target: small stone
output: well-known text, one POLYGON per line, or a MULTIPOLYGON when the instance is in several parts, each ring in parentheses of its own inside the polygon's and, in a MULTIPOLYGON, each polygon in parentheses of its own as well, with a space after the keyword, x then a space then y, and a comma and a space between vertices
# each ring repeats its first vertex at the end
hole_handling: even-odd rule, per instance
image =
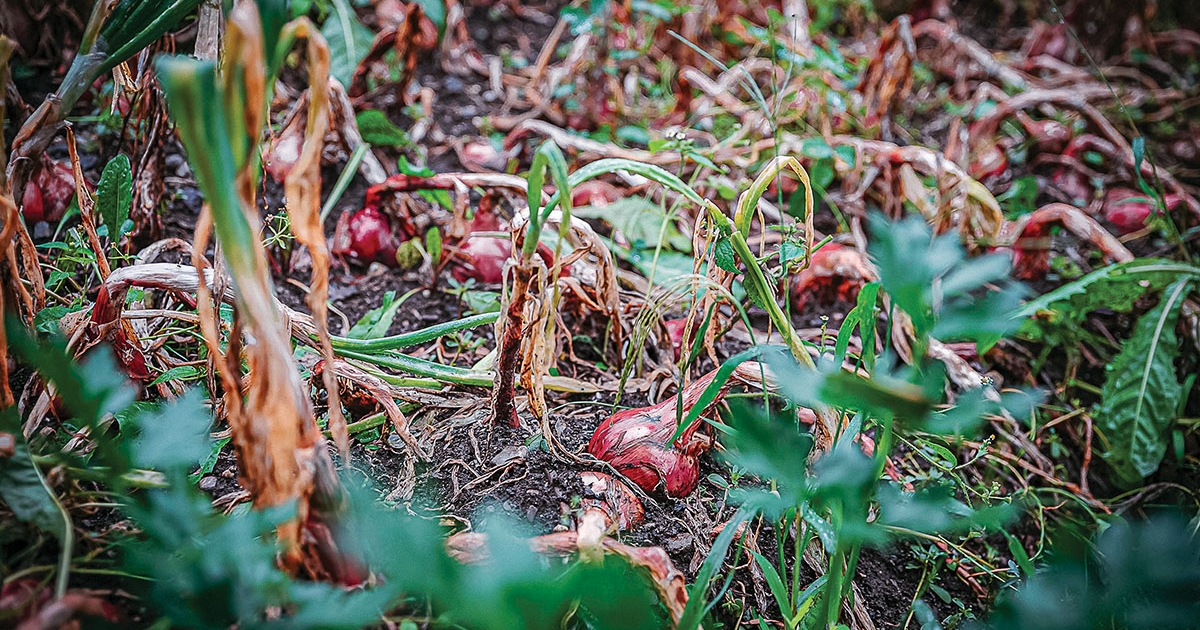
POLYGON ((198 488, 205 492, 210 492, 216 489, 218 479, 214 476, 209 475, 201 478, 198 483, 198 488))
POLYGON ((692 546, 693 540, 690 534, 682 534, 677 536, 669 538, 665 541, 665 545, 668 551, 674 553, 679 553, 686 550, 692 546))
POLYGON ((33 238, 38 241, 49 239, 52 235, 52 229, 48 222, 42 221, 35 224, 33 232, 33 238))
POLYGON ((454 94, 461 93, 464 88, 464 84, 462 80, 453 76, 447 76, 443 82, 443 88, 446 92, 454 94))

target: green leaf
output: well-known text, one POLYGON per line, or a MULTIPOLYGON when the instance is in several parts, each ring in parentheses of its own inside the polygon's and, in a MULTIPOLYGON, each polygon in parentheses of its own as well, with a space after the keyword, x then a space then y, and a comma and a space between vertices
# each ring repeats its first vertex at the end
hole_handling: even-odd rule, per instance
POLYGON ((771 592, 776 601, 781 613, 785 619, 791 617, 793 612, 788 601, 788 592, 777 570, 763 555, 756 551, 752 551, 755 560, 765 577, 771 592))
POLYGON ((81 310, 78 306, 59 306, 50 306, 43 309, 36 314, 34 320, 34 326, 36 331, 50 334, 56 334, 60 333, 59 323, 63 317, 71 313, 81 310))
POLYGON ((586 206, 572 209, 572 214, 577 217, 602 219, 620 233, 629 242, 631 249, 656 248, 661 241, 664 249, 687 253, 691 253, 691 239, 680 232, 674 217, 664 212, 659 205, 642 196, 631 196, 603 206, 586 206))
POLYGON ((1175 330, 1179 314, 1179 305, 1187 295, 1190 279, 1183 279, 1170 286, 1157 306, 1138 319, 1132 336, 1109 365, 1100 405, 1096 411, 1096 423, 1107 439, 1108 448, 1100 453, 1124 485, 1134 485, 1157 470, 1166 451, 1169 430, 1176 417, 1176 402, 1181 393, 1181 386, 1173 364, 1180 350, 1175 330))
POLYGON ((96 205, 104 224, 108 226, 110 239, 115 242, 119 239, 122 226, 129 217, 133 199, 132 188, 132 176, 129 158, 120 153, 105 166, 97 187, 96 205))
POLYGON ((377 146, 408 147, 412 145, 411 140, 405 132, 392 123, 381 111, 371 109, 360 112, 356 115, 356 123, 363 141, 369 144, 377 146))
POLYGON ((714 261, 718 267, 730 273, 736 274, 740 274, 741 272, 737 265, 734 250, 732 245, 727 237, 722 237, 715 242, 714 249, 714 261))
POLYGON ((1019 335, 1035 341, 1057 337, 1073 339, 1074 331, 1091 312, 1100 309, 1123 313, 1132 311, 1137 301, 1146 293, 1160 290, 1180 278, 1200 279, 1200 267, 1162 259, 1144 258, 1104 267, 1025 304, 1013 312, 1011 319, 1022 324, 1019 335))
POLYGON ((19 520, 32 523, 40 529, 58 538, 61 546, 56 583, 56 596, 61 598, 66 591, 73 544, 73 528, 68 514, 48 484, 34 461, 22 431, 21 421, 16 407, 12 406, 0 411, 0 436, 7 434, 14 443, 12 455, 0 456, 0 496, 19 520))
POLYGON ((355 70, 370 49, 374 39, 374 34, 358 20, 357 16, 346 0, 332 0, 334 11, 328 16, 320 31, 327 41, 330 54, 330 74, 344 85, 349 86, 355 70))
POLYGON ((726 524, 714 542, 689 591, 689 598, 682 617, 676 626, 677 630, 696 630, 699 626, 703 613, 708 591, 709 582, 725 560, 727 553, 740 525, 750 519, 754 515, 743 508, 736 512, 726 524))
POLYGON ((375 339, 386 336, 392 324, 400 306, 408 296, 406 295, 397 300, 395 291, 387 291, 383 296, 381 306, 367 312, 348 332, 348 337, 352 339, 375 339))
POLYGON ((10 407, 0 412, 0 435, 8 435, 15 443, 12 455, 0 457, 0 495, 19 520, 32 523, 45 532, 61 539, 69 525, 65 512, 34 461, 23 433, 16 407, 10 407))
POLYGON ((841 364, 845 357, 854 328, 858 327, 862 345, 862 357, 865 365, 869 370, 874 366, 875 348, 875 307, 880 286, 878 282, 870 282, 863 286, 858 295, 856 306, 848 313, 839 330, 835 347, 835 364, 841 364))
POLYGON ((432 260, 432 265, 436 268, 440 263, 443 250, 443 243, 439 228, 435 226, 428 231, 425 236, 426 244, 426 249, 432 260))
POLYGON ((167 370, 162 373, 149 384, 155 385, 172 380, 181 380, 185 381, 198 379, 204 375, 204 371, 199 367, 192 365, 181 365, 167 370))
POLYGON ((821 138, 815 137, 804 140, 801 145, 800 151, 804 156, 815 160, 828 159, 833 158, 835 154, 832 148, 821 138))

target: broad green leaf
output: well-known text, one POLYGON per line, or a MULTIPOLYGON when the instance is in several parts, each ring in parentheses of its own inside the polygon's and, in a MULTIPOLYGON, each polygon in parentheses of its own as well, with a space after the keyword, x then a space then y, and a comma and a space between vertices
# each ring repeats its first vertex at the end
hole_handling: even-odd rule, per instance
POLYGON ((356 113, 356 123, 363 141, 369 144, 377 146, 408 147, 412 145, 412 141, 406 133, 394 124, 380 111, 371 109, 356 113))
POLYGON ((1181 393, 1181 385, 1175 371, 1174 362, 1180 350, 1175 330, 1179 315, 1179 305, 1188 294, 1189 278, 1176 282, 1165 291, 1159 304, 1139 318, 1131 337, 1108 367, 1108 375, 1102 389, 1101 403, 1096 410, 1096 424, 1107 440, 1108 448, 1100 453, 1124 485, 1134 485, 1157 470, 1166 451, 1170 427, 1176 418, 1176 403, 1181 393))
POLYGON ((32 523, 40 529, 58 538, 61 546, 56 583, 56 596, 61 598, 66 591, 70 563, 73 547, 73 528, 70 518, 41 473, 24 438, 19 414, 15 406, 0 411, 0 435, 7 433, 14 442, 12 453, 0 457, 0 496, 19 520, 32 523))
POLYGON ((115 243, 120 237, 120 230, 129 216, 133 200, 132 187, 132 176, 129 159, 124 154, 119 154, 104 167, 97 189, 96 205, 104 224, 108 227, 110 239, 115 243))
POLYGON ((330 74, 345 86, 349 86, 355 70, 370 49, 375 35, 358 20, 357 16, 347 0, 332 0, 333 10, 327 18, 322 27, 321 32, 328 44, 330 53, 330 74))
POLYGON ((732 245, 726 236, 717 240, 714 246, 714 261, 717 266, 723 270, 735 274, 740 274, 741 272, 736 263, 736 259, 732 245))
POLYGON ((655 248, 661 242, 664 248, 684 253, 691 253, 691 240, 680 232, 674 218, 663 212, 659 205, 642 196, 631 196, 603 206, 586 206, 572 209, 573 216, 602 219, 625 237, 632 249, 655 248))

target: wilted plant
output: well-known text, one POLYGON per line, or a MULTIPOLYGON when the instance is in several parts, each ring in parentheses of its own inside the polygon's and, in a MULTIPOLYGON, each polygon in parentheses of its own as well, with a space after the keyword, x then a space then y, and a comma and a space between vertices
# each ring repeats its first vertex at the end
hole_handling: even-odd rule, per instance
MULTIPOLYGON (((296 502, 296 519, 280 526, 285 568, 296 571, 302 559, 300 530, 332 515, 310 512, 310 502, 331 509, 339 504, 337 481, 306 391, 293 362, 289 332, 275 306, 265 251, 258 236, 260 224, 255 203, 256 184, 261 174, 258 146, 266 119, 270 86, 284 56, 297 36, 308 37, 308 68, 312 89, 307 140, 301 163, 286 180, 290 209, 299 239, 312 248, 314 263, 312 303, 327 360, 333 360, 324 320, 328 257, 319 223, 317 168, 326 114, 321 109, 329 63, 324 43, 303 18, 280 28, 288 13, 282 4, 264 2, 262 15, 254 2, 241 1, 229 15, 223 72, 211 61, 167 57, 159 60, 159 77, 191 163, 209 205, 197 224, 194 263, 200 271, 211 228, 215 231, 236 290, 236 321, 227 353, 222 350, 206 281, 199 282, 201 325, 212 356, 216 358, 224 390, 225 410, 238 452, 240 480, 260 509, 296 502), (240 331, 243 324, 254 340, 244 348, 252 376, 242 393, 240 331)), ((332 424, 340 444, 345 445, 345 431, 337 401, 334 374, 325 374, 332 424)), ((320 567, 318 556, 309 556, 320 567)))
POLYGON ((555 206, 553 202, 542 205, 542 190, 546 172, 550 173, 558 191, 555 198, 561 200, 564 230, 568 228, 571 204, 570 186, 565 159, 557 145, 548 141, 537 150, 528 178, 529 223, 519 254, 512 268, 513 279, 511 289, 507 285, 502 311, 506 314, 497 326, 498 345, 496 367, 496 383, 493 396, 495 420, 517 426, 518 420, 514 403, 514 379, 519 371, 522 383, 529 392, 535 416, 542 418, 545 413, 542 373, 545 369, 546 337, 546 321, 552 314, 553 296, 547 294, 547 287, 556 287, 562 261, 556 259, 549 271, 535 255, 543 228, 555 206))

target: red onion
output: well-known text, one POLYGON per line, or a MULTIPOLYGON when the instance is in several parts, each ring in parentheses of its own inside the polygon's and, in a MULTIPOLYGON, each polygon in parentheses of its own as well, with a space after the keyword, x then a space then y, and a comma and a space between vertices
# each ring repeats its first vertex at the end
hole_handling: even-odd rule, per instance
POLYGON ((27 222, 34 223, 43 221, 56 222, 61 219, 69 207, 76 190, 73 170, 67 162, 44 158, 24 191, 22 201, 22 213, 27 222))
POLYGON ((509 238, 481 236, 470 236, 458 247, 460 256, 455 258, 451 270, 453 276, 459 283, 471 278, 482 284, 498 284, 502 282, 504 266, 511 255, 511 246, 509 238))
MULTIPOLYGON (((609 462, 620 472, 646 491, 655 491, 661 486, 667 497, 678 498, 688 495, 697 486, 699 474, 698 456, 710 446, 710 439, 697 433, 700 423, 699 419, 688 427, 675 443, 668 442, 676 431, 676 404, 680 397, 672 396, 656 405, 618 412, 600 424, 589 443, 587 450, 599 459, 609 462)), ((682 400, 683 416, 695 405, 715 376, 714 370, 683 390, 682 400)), ((745 382, 755 382, 761 375, 759 363, 747 362, 736 367, 734 377, 745 382)), ((705 414, 722 399, 727 388, 723 386, 705 414)))
POLYGON ((792 306, 797 311, 802 311, 810 299, 815 299, 820 305, 830 305, 837 301, 852 302, 856 300, 858 292, 864 283, 877 279, 877 275, 864 254, 856 249, 831 243, 820 248, 813 254, 810 266, 796 274, 791 282, 792 306))
POLYGON ((351 214, 342 214, 338 221, 332 248, 334 254, 354 258, 365 263, 380 262, 394 266, 396 262, 396 252, 398 244, 391 231, 391 226, 388 217, 374 207, 369 206, 351 214))
MULTIPOLYGON (((1125 188, 1114 188, 1107 192, 1104 203, 1105 220, 1116 228, 1119 233, 1123 235, 1138 231, 1146 227, 1146 222, 1152 215, 1160 213, 1156 200, 1145 193, 1125 188)), ((1168 210, 1174 210, 1182 200, 1178 195, 1170 194, 1163 197, 1168 210)))
POLYGON ((603 207, 615 202, 623 197, 622 193, 616 186, 601 180, 589 180, 572 189, 572 205, 577 206, 592 206, 603 207))
POLYGON ((644 519, 644 509, 641 502, 631 489, 621 480, 603 473, 586 471, 579 473, 588 495, 581 498, 581 506, 584 510, 597 509, 605 514, 609 523, 616 520, 619 531, 628 531, 640 525, 644 519))

